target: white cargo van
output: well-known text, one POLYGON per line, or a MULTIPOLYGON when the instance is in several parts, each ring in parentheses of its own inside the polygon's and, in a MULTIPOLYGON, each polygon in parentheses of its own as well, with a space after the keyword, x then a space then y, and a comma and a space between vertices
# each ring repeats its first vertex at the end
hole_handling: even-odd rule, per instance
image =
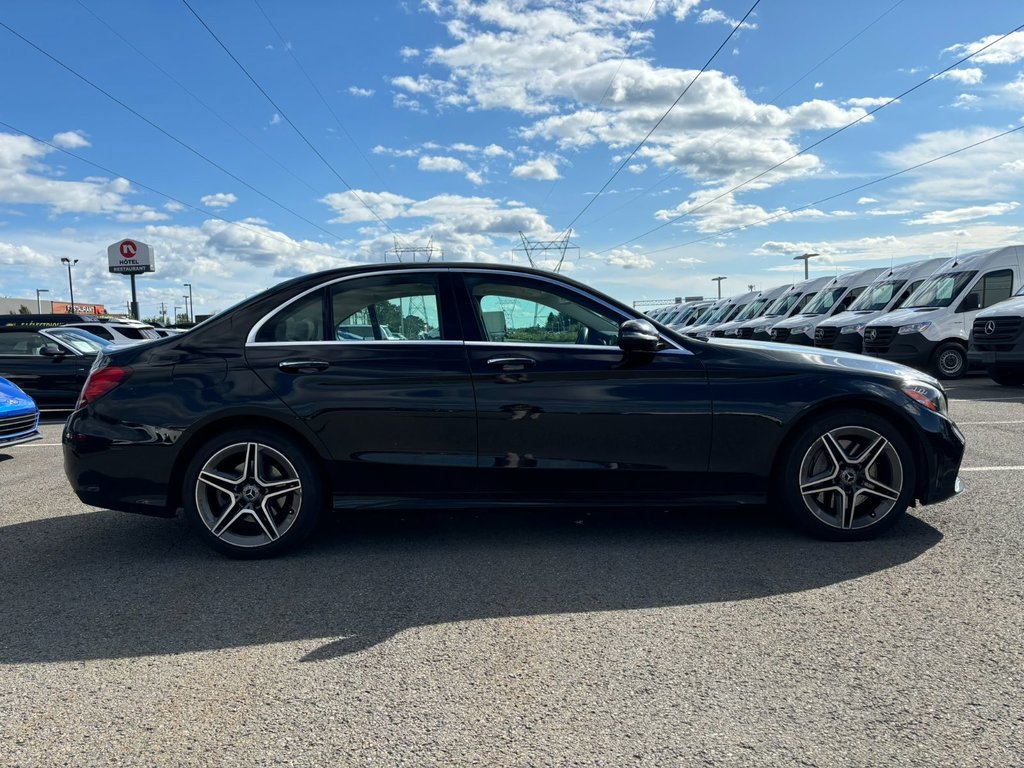
POLYGON ((771 326, 802 311, 805 307, 823 287, 833 279, 832 277, 822 277, 803 281, 786 287, 785 291, 780 295, 761 317, 745 321, 737 327, 736 338, 764 341, 770 340, 769 333, 771 326))
POLYGON ((936 272, 947 260, 937 258, 895 266, 879 275, 875 280, 850 306, 848 310, 821 322, 815 330, 814 346, 860 353, 863 348, 863 331, 868 322, 886 313, 900 308, 926 279, 936 272))
POLYGON ((713 312, 708 313, 706 320, 702 319, 701 324, 691 326, 684 331, 687 336, 703 339, 709 338, 712 330, 719 325, 733 319, 752 301, 758 296, 760 292, 749 292, 722 301, 713 312))
POLYGON ((876 268, 841 274, 825 285, 800 314, 795 315, 772 326, 768 332, 772 341, 813 346, 815 329, 820 322, 849 308, 856 299, 884 269, 876 268))
POLYGON ((691 303, 663 324, 667 325, 674 330, 680 331, 684 328, 699 323, 709 309, 716 302, 709 300, 700 300, 691 303))
POLYGON ((968 359, 972 364, 984 366, 990 378, 1001 385, 1018 387, 1024 383, 1024 290, 1022 286, 1013 297, 990 308, 978 312, 974 320, 969 340, 968 359))
POLYGON ((754 320, 764 315, 780 296, 791 288, 789 284, 785 284, 763 292, 756 298, 741 312, 736 315, 733 320, 722 324, 715 328, 710 334, 714 337, 726 337, 733 338, 738 337, 739 327, 749 321, 754 320))
POLYGON ((934 371, 940 378, 955 379, 965 374, 968 368, 967 350, 969 334, 976 316, 980 311, 1008 298, 1021 283, 1024 270, 1024 246, 1008 246, 969 253, 949 260, 910 297, 901 309, 886 314, 869 322, 864 329, 864 353, 870 355, 934 371))

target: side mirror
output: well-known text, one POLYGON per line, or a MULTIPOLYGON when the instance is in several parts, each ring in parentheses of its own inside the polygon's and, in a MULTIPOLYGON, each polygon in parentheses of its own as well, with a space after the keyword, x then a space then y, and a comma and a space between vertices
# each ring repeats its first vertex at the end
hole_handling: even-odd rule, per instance
POLYGON ((653 353, 658 350, 660 343, 660 337, 656 328, 649 321, 633 319, 625 321, 619 326, 617 344, 622 350, 629 352, 640 352, 653 353))
POLYGON ((65 350, 55 343, 51 342, 47 342, 40 350, 40 354, 44 356, 58 358, 63 358, 67 354, 65 350))
POLYGON ((970 293, 962 301, 958 311, 965 312, 976 310, 980 308, 980 299, 977 293, 970 293))

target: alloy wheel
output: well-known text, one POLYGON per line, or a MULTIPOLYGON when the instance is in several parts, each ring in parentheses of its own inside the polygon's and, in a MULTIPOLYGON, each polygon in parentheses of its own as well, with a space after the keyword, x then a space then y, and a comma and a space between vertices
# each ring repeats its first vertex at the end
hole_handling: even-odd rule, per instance
POLYGON ((799 473, 799 491, 805 505, 816 518, 830 527, 845 530, 856 530, 875 525, 896 507, 904 487, 903 466, 898 453, 891 442, 878 432, 864 426, 844 426, 827 431, 811 444, 801 462, 799 473))
POLYGON ((278 541, 295 523, 302 503, 302 482, 293 464, 284 454, 272 447, 258 442, 238 442, 220 449, 207 460, 199 471, 195 486, 196 503, 200 518, 212 534, 226 543, 236 547, 259 547, 278 541))

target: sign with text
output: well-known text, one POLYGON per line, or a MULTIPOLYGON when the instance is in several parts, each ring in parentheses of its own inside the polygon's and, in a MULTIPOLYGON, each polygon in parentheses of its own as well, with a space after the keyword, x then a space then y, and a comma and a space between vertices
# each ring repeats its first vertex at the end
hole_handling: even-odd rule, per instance
POLYGON ((133 239, 125 239, 113 244, 108 247, 108 272, 122 274, 138 274, 154 271, 153 249, 149 245, 133 239))
POLYGON ((104 305, 75 303, 74 305, 64 302, 53 301, 51 304, 51 313, 58 314, 106 315, 107 313, 104 305))

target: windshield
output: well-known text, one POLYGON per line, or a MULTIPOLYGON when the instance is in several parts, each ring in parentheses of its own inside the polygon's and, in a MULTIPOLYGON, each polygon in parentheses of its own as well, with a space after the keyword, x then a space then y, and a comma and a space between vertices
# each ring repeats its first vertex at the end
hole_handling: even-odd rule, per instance
POLYGON ((80 353, 89 354, 101 351, 105 348, 114 345, 111 341, 102 338, 82 329, 72 328, 54 328, 47 331, 48 335, 61 341, 80 353))
POLYGON ((936 308, 950 306, 976 274, 975 271, 945 273, 934 277, 924 283, 905 304, 903 308, 936 308))
POLYGON ((829 312, 848 290, 847 286, 835 286, 831 288, 823 289, 814 299, 803 312, 803 314, 811 315, 824 314, 829 312))
POLYGON ((768 309, 765 313, 765 317, 774 317, 786 314, 794 305, 798 301, 802 294, 796 291, 792 291, 780 296, 768 309))
POLYGON ((707 317, 702 320, 702 323, 707 324, 722 322, 729 311, 735 304, 724 304, 713 309, 713 311, 709 312, 707 317))
POLYGON ((898 294, 907 280, 891 280, 883 283, 872 285, 849 307, 849 311, 878 311, 886 308, 894 296, 898 294))
POLYGON ((759 317, 763 310, 769 302, 767 298, 758 298, 749 304, 745 310, 734 317, 735 321, 745 321, 759 317))
POLYGON ((733 320, 748 304, 735 304, 729 306, 725 315, 720 322, 728 322, 733 320))

